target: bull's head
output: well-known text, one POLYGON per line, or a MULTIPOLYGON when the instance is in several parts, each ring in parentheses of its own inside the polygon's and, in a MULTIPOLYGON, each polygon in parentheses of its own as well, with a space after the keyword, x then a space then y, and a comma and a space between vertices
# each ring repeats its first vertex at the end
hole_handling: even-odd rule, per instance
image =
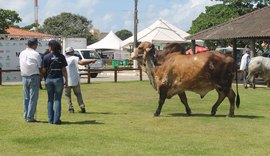
POLYGON ((148 42, 142 42, 136 49, 132 54, 131 52, 131 59, 136 60, 138 61, 139 65, 143 67, 145 66, 146 58, 150 55, 154 55, 155 51, 154 50, 154 45, 152 43, 148 42))
POLYGON ((137 60, 139 65, 141 66, 142 70, 146 72, 151 83, 153 87, 153 88, 157 90, 156 83, 154 77, 154 69, 153 69, 155 65, 154 65, 156 61, 155 54, 155 49, 153 44, 149 42, 142 42, 135 51, 131 55, 131 59, 136 60, 137 60))

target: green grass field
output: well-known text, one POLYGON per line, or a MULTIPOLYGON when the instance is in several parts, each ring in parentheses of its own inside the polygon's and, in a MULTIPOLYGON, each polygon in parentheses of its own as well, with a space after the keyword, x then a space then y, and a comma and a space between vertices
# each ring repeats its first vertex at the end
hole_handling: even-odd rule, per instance
POLYGON ((47 123, 47 112, 46 108, 47 94, 45 90, 41 90, 37 111, 37 119, 42 122, 36 123, 26 123, 23 119, 22 88, 20 85, 0 86, 0 105, 1 109, 0 122, 0 156, 29 155, 53 155, 57 156, 62 155, 68 156, 77 155, 139 156, 150 155, 171 155, 175 156, 182 155, 193 156, 202 155, 212 156, 233 155, 237 156, 258 155, 269 155, 270 151, 270 111, 269 94, 270 90, 266 88, 248 89, 244 89, 240 86, 240 90, 241 103, 240 108, 235 110, 235 118, 230 118, 226 117, 229 111, 229 103, 227 98, 220 106, 215 117, 210 116, 211 107, 217 98, 217 93, 213 91, 206 95, 205 99, 200 99, 199 95, 190 92, 186 92, 193 115, 189 117, 185 116, 185 110, 177 95, 171 99, 166 100, 160 117, 153 117, 153 114, 157 107, 158 95, 150 85, 148 81, 131 81, 129 82, 95 82, 91 84, 82 84, 82 90, 87 112, 86 114, 78 113, 79 109, 74 97, 73 99, 76 113, 70 114, 65 100, 63 97, 62 106, 62 125, 52 125, 47 123))

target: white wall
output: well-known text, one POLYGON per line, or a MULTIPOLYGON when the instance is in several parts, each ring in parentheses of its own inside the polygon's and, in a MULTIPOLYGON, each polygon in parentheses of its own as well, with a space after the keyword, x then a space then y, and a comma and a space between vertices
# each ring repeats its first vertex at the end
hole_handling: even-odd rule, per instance
MULTIPOLYGON (((27 46, 27 40, 0 40, 0 67, 5 70, 16 70, 20 69, 19 64, 19 53, 24 50, 27 46)), ((5 82, 17 82, 21 81, 21 79, 20 72, 11 72, 7 73, 2 73, 2 81, 5 82)), ((48 47, 48 41, 39 41, 40 43, 37 49, 38 52, 42 53, 46 52, 45 51, 48 47)))

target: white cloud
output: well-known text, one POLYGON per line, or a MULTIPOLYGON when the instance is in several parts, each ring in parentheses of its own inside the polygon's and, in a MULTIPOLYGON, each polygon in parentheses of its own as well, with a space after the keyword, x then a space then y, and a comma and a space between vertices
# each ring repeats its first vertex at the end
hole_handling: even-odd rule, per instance
POLYGON ((108 13, 106 14, 102 17, 98 16, 94 17, 93 24, 94 28, 98 29, 102 28, 108 31, 112 30, 112 26, 114 23, 115 18, 113 13, 108 13))
POLYGON ((47 18, 49 17, 58 15, 63 12, 69 12, 83 16, 89 19, 89 15, 90 16, 94 13, 95 7, 98 1, 96 0, 77 0, 75 4, 73 0, 46 0, 44 4, 44 6, 42 10, 40 10, 41 14, 41 15, 45 15, 44 16, 40 16, 40 21, 42 22, 47 18))
MULTIPOLYGON (((107 2, 110 0, 39 0, 39 23, 43 24, 44 20, 49 17, 58 15, 62 12, 69 12, 81 15, 93 21, 94 27, 103 31, 111 31, 109 30, 117 31, 121 29, 127 29, 133 32, 133 4, 133 0, 125 1, 121 3, 118 1, 115 2, 115 6, 108 6, 107 2), (123 5, 126 7, 125 11, 121 11, 117 10, 117 5, 123 5), (104 9, 103 6, 106 6, 107 9, 104 9)), ((140 0, 138 5, 139 11, 138 15, 139 21, 138 29, 139 31, 147 27, 160 18, 162 18, 167 21, 176 26, 186 31, 190 28, 192 21, 193 20, 198 17, 199 14, 205 10, 205 6, 216 4, 218 2, 207 0, 201 0, 169 1, 161 4, 157 1, 153 0, 149 0, 144 2, 140 0)), ((5 9, 14 10, 18 13, 23 20, 20 24, 20 26, 23 26, 31 24, 34 22, 34 0, 0 0, 1 8, 5 9)))
POLYGON ((32 3, 32 1, 13 0, 0 0, 1 8, 4 9, 12 10, 17 12, 22 19, 22 22, 20 23, 27 23, 29 21, 33 21, 30 23, 26 25, 28 25, 34 23, 34 3, 32 3), (32 13, 32 18, 31 16, 32 13))
POLYGON ((79 8, 83 8, 89 10, 93 9, 93 8, 98 2, 98 0, 78 0, 77 4, 75 5, 79 7, 79 8))
POLYGON ((217 4, 217 2, 215 2, 208 0, 188 0, 190 1, 186 1, 186 3, 176 3, 164 8, 163 6, 154 5, 154 4, 149 6, 146 12, 140 13, 142 17, 138 17, 142 19, 143 23, 140 23, 140 29, 148 26, 158 19, 161 18, 182 29, 186 31, 188 31, 191 25, 193 20, 197 18, 199 14, 205 11, 205 6, 207 6, 217 4))
POLYGON ((131 31, 133 30, 133 26, 134 22, 130 20, 126 20, 125 19, 123 28, 120 29, 129 29, 127 30, 131 31))
MULTIPOLYGON (((38 19, 40 24, 42 24, 46 18, 60 14, 62 12, 70 12, 72 13, 79 14, 86 17, 87 18, 94 14, 95 6, 98 2, 98 0, 76 0, 76 2, 73 0, 39 0, 38 15, 39 19, 38 19)), ((1 5, 1 8, 4 9, 15 10, 23 20, 22 21, 19 25, 22 26, 28 25, 34 23, 34 1, 32 0, 0 0, 0 4, 4 4, 6 5, 1 5)))
POLYGON ((30 4, 32 4, 31 7, 32 10, 33 7, 32 6, 34 6, 34 3, 31 1, 14 0, 13 0, 0 0, 1 8, 4 9, 17 10, 15 11, 19 10, 21 11, 28 6, 30 7, 30 4))

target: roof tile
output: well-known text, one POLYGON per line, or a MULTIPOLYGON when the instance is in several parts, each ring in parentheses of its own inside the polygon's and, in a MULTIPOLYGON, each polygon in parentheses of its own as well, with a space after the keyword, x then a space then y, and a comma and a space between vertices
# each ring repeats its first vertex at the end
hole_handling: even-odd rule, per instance
POLYGON ((6 30, 10 36, 10 37, 15 38, 30 38, 34 37, 39 38, 44 38, 53 37, 53 35, 47 34, 37 32, 27 31, 29 30, 20 29, 12 27, 11 27, 6 30))
POLYGON ((265 7, 239 17, 218 25, 202 31, 187 37, 187 39, 196 40, 200 39, 205 40, 213 40, 228 39, 232 39, 259 38, 269 38, 270 36, 270 6, 266 6, 268 7, 265 7))

